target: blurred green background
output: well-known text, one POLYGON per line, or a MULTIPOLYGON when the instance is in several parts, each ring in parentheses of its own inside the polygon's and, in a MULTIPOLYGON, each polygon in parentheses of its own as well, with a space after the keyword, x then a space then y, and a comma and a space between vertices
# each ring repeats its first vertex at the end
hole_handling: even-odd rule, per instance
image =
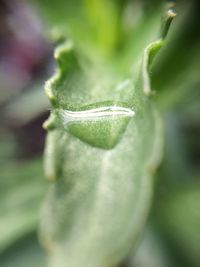
POLYGON ((177 10, 177 16, 171 28, 164 47, 156 58, 151 71, 153 88, 155 88, 155 99, 164 121, 165 146, 163 161, 155 177, 155 193, 151 211, 145 231, 135 252, 120 267, 200 267, 200 29, 200 21, 198 1, 177 1, 176 6, 170 1, 158 1, 116 0, 114 7, 118 8, 123 23, 116 22, 116 28, 110 22, 115 19, 112 15, 112 4, 108 10, 106 1, 56 0, 40 1, 0 0, 0 111, 1 116, 0 135, 0 267, 46 266, 46 259, 37 239, 37 228, 39 221, 41 207, 48 185, 43 173, 43 152, 45 140, 45 133, 42 128, 42 124, 49 114, 49 104, 43 89, 45 81, 54 73, 55 65, 53 57, 54 47, 67 35, 73 36, 74 40, 83 40, 79 47, 87 47, 90 52, 96 54, 91 45, 95 41, 102 42, 102 31, 108 30, 108 36, 104 45, 103 53, 109 53, 117 33, 118 39, 117 44, 119 48, 125 45, 127 52, 122 60, 122 69, 124 62, 132 56, 139 57, 148 43, 159 36, 166 5, 170 5, 177 10), (86 20, 82 23, 83 10, 84 5, 88 5, 88 21, 96 16, 100 18, 88 34, 83 34, 87 28, 86 20), (101 30, 96 31, 100 20, 101 30), (109 36, 109 31, 114 32, 113 36, 109 36))

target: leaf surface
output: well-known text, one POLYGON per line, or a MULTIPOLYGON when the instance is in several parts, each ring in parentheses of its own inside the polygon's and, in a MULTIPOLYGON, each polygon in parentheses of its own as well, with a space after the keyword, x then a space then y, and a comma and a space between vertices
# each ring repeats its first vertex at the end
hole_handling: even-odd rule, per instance
POLYGON ((34 230, 39 222, 39 214, 40 206, 46 190, 45 184, 42 180, 42 164, 41 159, 28 163, 18 164, 14 164, 13 161, 10 165, 7 163, 1 167, 0 184, 0 218, 1 216, 0 225, 1 230, 0 243, 0 252, 6 249, 12 244, 34 230))
MULTIPOLYGON (((114 267, 128 255, 134 246, 145 223, 150 205, 153 188, 153 174, 161 160, 162 142, 162 127, 159 115, 154 105, 151 90, 151 83, 149 75, 149 69, 155 56, 163 45, 163 39, 151 43, 152 37, 155 33, 155 25, 148 15, 144 24, 140 22, 134 37, 138 37, 138 45, 134 49, 131 45, 132 40, 129 36, 129 52, 126 51, 128 46, 125 42, 120 49, 116 49, 118 41, 112 43, 111 47, 107 45, 107 31, 101 30, 101 24, 97 23, 95 28, 101 32, 101 41, 95 40, 90 47, 87 42, 87 35, 92 35, 92 30, 88 28, 82 31, 87 34, 82 40, 87 49, 80 43, 82 34, 75 34, 74 26, 67 21, 70 17, 65 20, 71 31, 73 39, 61 40, 55 52, 57 67, 56 73, 46 84, 45 89, 52 106, 51 115, 44 125, 48 131, 45 154, 45 167, 46 175, 52 182, 44 205, 40 233, 41 239, 50 256, 49 261, 50 266, 93 267, 114 267), (148 34, 144 37, 139 30, 146 27, 148 34), (147 48, 144 54, 144 49, 146 44, 150 44, 147 48), (109 50, 104 51, 104 45, 109 50)), ((99 19, 100 14, 91 14, 92 23, 99 19)), ((77 13, 76 23, 83 22, 81 15, 77 13)), ((105 7, 109 10, 111 2, 104 2, 105 7)), ((121 40, 118 34, 113 40, 121 40)), ((112 6, 111 11, 115 13, 116 9, 112 6)), ((115 33, 107 27, 111 35, 115 33)), ((96 1, 87 1, 93 4, 96 1)))
POLYGON ((59 47, 55 53, 58 64, 57 74, 46 84, 46 91, 52 104, 51 116, 44 126, 48 129, 48 134, 45 155, 45 162, 46 174, 52 181, 43 211, 43 218, 41 226, 41 238, 45 246, 50 252, 50 266, 71 266, 76 267, 83 266, 94 267, 114 266, 122 260, 127 255, 134 245, 145 222, 150 205, 153 188, 152 175, 161 159, 162 135, 160 119, 149 95, 145 94, 144 85, 148 76, 148 70, 145 64, 139 78, 135 81, 131 76, 118 82, 118 76, 113 75, 113 70, 106 66, 87 65, 81 62, 81 58, 71 44, 67 43, 59 47))

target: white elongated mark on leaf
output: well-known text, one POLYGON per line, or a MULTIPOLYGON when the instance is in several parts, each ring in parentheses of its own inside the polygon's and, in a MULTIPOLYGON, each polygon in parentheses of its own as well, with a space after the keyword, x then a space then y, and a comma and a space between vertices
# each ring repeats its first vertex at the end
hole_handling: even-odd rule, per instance
POLYGON ((60 113, 64 123, 67 123, 75 121, 94 121, 110 117, 112 118, 117 116, 120 117, 131 117, 135 115, 135 112, 132 110, 128 108, 116 106, 106 106, 108 107, 103 107, 95 108, 88 110, 79 111, 61 110, 60 113))

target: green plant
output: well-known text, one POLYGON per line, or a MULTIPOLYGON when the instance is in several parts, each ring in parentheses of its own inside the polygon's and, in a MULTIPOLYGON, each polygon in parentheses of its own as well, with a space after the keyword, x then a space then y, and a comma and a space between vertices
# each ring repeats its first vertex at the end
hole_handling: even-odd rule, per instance
MULTIPOLYGON (((45 174, 48 179, 49 188, 42 210, 39 231, 39 238, 48 255, 47 265, 53 267, 117 267, 125 261, 133 267, 154 266, 183 266, 179 256, 167 255, 163 239, 167 239, 178 255, 190 251, 189 255, 184 256, 191 266, 198 267, 199 258, 198 251, 200 247, 199 239, 196 235, 200 221, 199 213, 192 212, 192 208, 199 200, 199 183, 193 178, 199 176, 199 169, 190 164, 183 155, 189 153, 186 144, 180 144, 182 136, 179 127, 187 120, 198 126, 199 96, 197 89, 200 83, 198 70, 200 61, 199 44, 200 38, 194 29, 198 25, 198 21, 194 3, 179 5, 168 3, 166 7, 160 1, 98 0, 55 1, 37 0, 38 10, 52 28, 49 35, 55 44, 56 73, 45 83, 45 90, 51 105, 50 117, 43 123, 47 133, 44 156, 45 174), (137 249, 139 241, 142 237, 151 209, 150 224, 141 247, 137 249), (183 202, 190 212, 190 219, 185 216, 183 202), (155 259, 147 254, 150 247, 155 259), (152 206, 153 194, 156 186, 156 190, 152 206), (179 238, 174 238, 174 232, 179 238), (162 192, 167 189, 167 194, 162 192)), ((0 240, 0 249, 4 250, 21 237, 29 235, 26 254, 33 258, 37 255, 36 265, 44 265, 42 254, 36 243, 33 233, 38 224, 38 208, 44 195, 46 186, 36 180, 36 207, 31 207, 32 216, 29 216, 24 199, 19 207, 21 214, 19 225, 10 228, 0 240)), ((31 99, 38 99, 28 93, 18 101, 10 104, 5 111, 20 117, 23 123, 29 121, 47 106, 45 100, 38 101, 37 109, 31 109, 26 113, 20 110, 21 105, 30 105, 31 99)), ((37 175, 37 171, 41 169, 41 160, 22 166, 19 177, 27 172, 37 175)), ((25 189, 27 194, 34 192, 31 182, 25 189)), ((6 166, 4 176, 11 177, 13 172, 9 173, 6 166)), ((27 263, 19 260, 20 267, 27 263)), ((4 215, 5 225, 9 220, 4 215)), ((23 243, 21 248, 25 251, 23 243)))

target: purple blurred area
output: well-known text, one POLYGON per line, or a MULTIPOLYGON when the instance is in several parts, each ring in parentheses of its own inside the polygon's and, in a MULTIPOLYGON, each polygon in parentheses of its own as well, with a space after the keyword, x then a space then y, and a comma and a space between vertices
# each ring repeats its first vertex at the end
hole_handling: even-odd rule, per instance
POLYGON ((6 90, 6 87, 14 89, 22 88, 28 84, 34 76, 41 75, 45 66, 45 64, 50 52, 50 48, 48 44, 45 40, 42 34, 42 26, 39 18, 32 8, 31 8, 23 1, 6 0, 6 1, 1 0, 0 3, 0 62, 1 88, 3 86, 2 90, 6 90))
MULTIPOLYGON (((53 72, 54 66, 52 55, 52 46, 46 39, 44 35, 44 29, 40 19, 33 7, 22 0, 0 0, 0 110, 3 115, 0 132, 10 131, 15 135, 18 145, 17 156, 26 158, 42 152, 44 144, 44 131, 41 125, 47 116, 48 112, 46 108, 34 117, 32 116, 29 121, 22 125, 20 121, 20 117, 14 118, 8 116, 4 111, 7 106, 11 107, 16 98, 18 102, 28 90, 35 90, 34 82, 37 82, 42 95, 44 82, 53 72)), ((22 112, 26 112, 26 107, 21 106, 22 112)), ((32 99, 29 99, 28 106, 32 99)))

